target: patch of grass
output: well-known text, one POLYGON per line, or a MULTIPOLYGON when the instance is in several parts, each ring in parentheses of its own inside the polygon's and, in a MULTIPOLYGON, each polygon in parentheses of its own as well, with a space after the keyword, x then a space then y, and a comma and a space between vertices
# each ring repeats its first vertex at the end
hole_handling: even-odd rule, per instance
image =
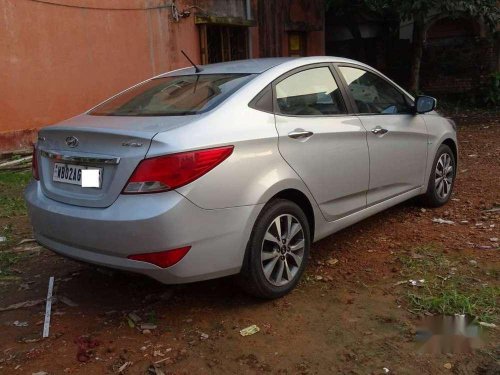
POLYGON ((26 214, 26 207, 23 196, 23 191, 31 178, 31 171, 17 171, 13 172, 9 171, 0 171, 0 190, 2 193, 0 196, 0 218, 5 217, 21 216, 26 214))
POLYGON ((490 277, 497 280, 500 280, 500 269, 494 268, 489 268, 485 270, 485 274, 490 277))
POLYGON ((0 279, 4 278, 3 277, 11 275, 11 271, 10 268, 14 265, 18 263, 20 261, 25 257, 25 254, 22 254, 5 251, 0 251, 0 279))
POLYGON ((23 197, 6 197, 0 196, 0 218, 10 217, 17 216, 22 216, 26 214, 26 206, 23 197))
POLYGON ((18 188, 23 189, 27 185, 31 178, 31 170, 23 171, 0 171, 0 186, 3 187, 18 188))
POLYGON ((438 246, 434 244, 426 244, 417 246, 411 249, 409 256, 407 254, 400 256, 398 260, 403 264, 403 274, 412 278, 430 271, 436 271, 450 265, 449 261, 446 259, 438 246))
POLYGON ((399 257, 399 261, 403 265, 402 274, 409 279, 425 279, 423 287, 413 287, 405 294, 411 311, 422 313, 428 312, 430 313, 451 315, 456 314, 465 314, 474 316, 483 321, 492 321, 499 318, 500 287, 487 282, 484 280, 491 277, 491 270, 473 266, 465 259, 448 260, 437 245, 425 245, 413 248, 410 252, 399 257))
POLYGON ((449 286, 443 290, 439 291, 433 288, 426 288, 426 292, 414 293, 408 293, 408 297, 414 311, 437 313, 448 315, 459 314, 464 314, 478 317, 481 321, 491 321, 496 318, 498 297, 500 293, 500 288, 491 286, 488 286, 475 291, 457 288, 452 286, 449 286))

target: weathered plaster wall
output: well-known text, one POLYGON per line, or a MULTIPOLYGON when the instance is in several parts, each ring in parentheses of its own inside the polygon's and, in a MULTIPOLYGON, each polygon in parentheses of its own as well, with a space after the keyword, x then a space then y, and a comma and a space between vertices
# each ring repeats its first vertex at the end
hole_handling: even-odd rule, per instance
MULTIPOLYGON (((34 138, 37 129, 81 113, 121 90, 157 74, 188 65, 180 50, 185 50, 195 62, 201 62, 199 29, 194 20, 194 13, 208 14, 224 17, 247 18, 247 0, 0 0, 0 152, 27 146, 34 138), (174 23, 170 5, 174 1, 179 11, 190 10, 191 16, 174 23)), ((258 27, 250 27, 251 57, 288 56, 288 32, 295 30, 307 32, 307 55, 324 55, 324 23, 323 0, 250 0, 251 18, 257 20, 258 27)))
MULTIPOLYGON (((0 150, 20 146, 33 136, 33 129, 73 116, 89 108, 120 90, 156 74, 187 65, 183 56, 178 53, 182 47, 195 61, 199 60, 198 31, 192 17, 173 23, 170 8, 144 10, 144 8, 155 8, 171 2, 160 0, 95 0, 91 1, 75 0, 47 0, 74 6, 106 8, 128 8, 137 10, 86 9, 43 4, 28 0, 0 0, 0 150)), ((183 10, 184 1, 176 1, 178 8, 183 10)))

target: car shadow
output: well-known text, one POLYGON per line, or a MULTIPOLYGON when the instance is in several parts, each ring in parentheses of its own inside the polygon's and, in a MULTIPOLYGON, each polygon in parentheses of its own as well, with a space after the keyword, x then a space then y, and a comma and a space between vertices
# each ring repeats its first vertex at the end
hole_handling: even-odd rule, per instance
MULTIPOLYGON (((170 306, 187 304, 192 308, 214 305, 227 308, 267 304, 268 300, 259 299, 245 294, 239 287, 235 276, 199 282, 177 285, 164 285, 148 277, 142 275, 119 271, 99 268, 88 265, 81 265, 79 270, 70 279, 60 285, 58 289, 59 293, 75 301, 81 306, 100 313, 113 310, 130 310, 145 309, 157 306, 170 306)), ((379 235, 384 223, 390 223, 402 215, 414 213, 419 209, 413 201, 408 201, 403 203, 364 220, 315 243, 311 250, 316 261, 323 261, 335 255, 331 250, 331 243, 345 248, 350 240, 361 232, 373 232, 379 235)), ((309 270, 314 269, 315 265, 310 261, 309 270)))

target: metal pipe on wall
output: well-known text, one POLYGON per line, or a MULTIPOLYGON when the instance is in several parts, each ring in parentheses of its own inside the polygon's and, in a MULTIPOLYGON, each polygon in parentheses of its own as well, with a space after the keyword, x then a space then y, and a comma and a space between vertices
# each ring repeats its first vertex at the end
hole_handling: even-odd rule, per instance
MULTIPOLYGON (((246 10, 246 16, 247 20, 251 20, 252 19, 251 8, 251 0, 245 0, 246 10)), ((251 31, 249 27, 248 29, 248 53, 248 57, 251 58, 252 58, 252 40, 251 31)))

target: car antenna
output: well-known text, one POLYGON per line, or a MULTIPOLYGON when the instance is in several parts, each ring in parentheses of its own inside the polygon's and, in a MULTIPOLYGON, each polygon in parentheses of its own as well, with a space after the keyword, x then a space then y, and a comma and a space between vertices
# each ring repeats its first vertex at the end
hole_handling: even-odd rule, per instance
POLYGON ((198 73, 202 72, 203 70, 203 69, 197 66, 188 56, 182 49, 181 52, 186 58, 193 66, 195 68, 195 72, 198 73))

